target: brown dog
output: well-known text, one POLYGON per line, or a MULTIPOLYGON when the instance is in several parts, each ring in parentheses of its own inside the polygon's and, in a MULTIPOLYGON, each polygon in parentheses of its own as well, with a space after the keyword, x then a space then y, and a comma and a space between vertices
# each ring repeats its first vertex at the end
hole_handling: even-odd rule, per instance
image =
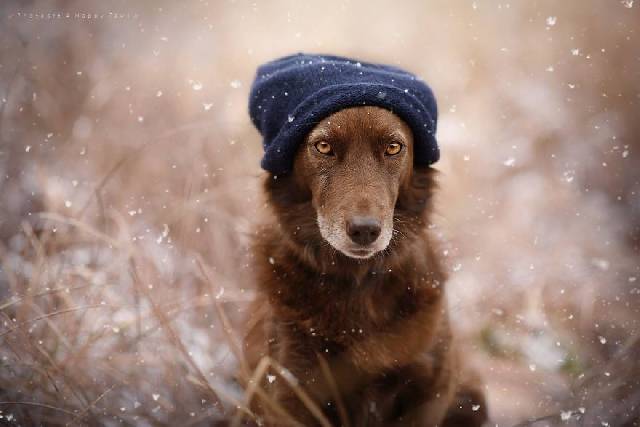
POLYGON ((254 252, 259 296, 253 307, 251 326, 245 340, 245 350, 251 368, 267 355, 278 365, 261 385, 269 390, 253 406, 269 425, 281 425, 408 426, 480 426, 488 417, 480 386, 463 383, 450 331, 444 289, 446 277, 427 229, 435 185, 433 168, 414 166, 412 133, 408 126, 394 114, 379 107, 360 107, 344 109, 319 122, 298 149, 292 174, 268 177, 264 187, 275 218, 256 233, 254 252), (305 403, 300 397, 301 391, 310 398, 305 403), (293 385, 288 372, 297 379, 293 385))

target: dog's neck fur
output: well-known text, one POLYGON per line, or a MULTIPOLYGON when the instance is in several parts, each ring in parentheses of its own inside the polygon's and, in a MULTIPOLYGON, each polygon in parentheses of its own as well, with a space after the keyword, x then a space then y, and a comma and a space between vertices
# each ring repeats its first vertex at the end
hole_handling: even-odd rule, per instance
MULTIPOLYGON (((406 288, 427 289, 433 298, 440 294, 445 277, 427 228, 432 206, 432 195, 435 188, 435 170, 428 168, 415 169, 409 186, 401 191, 394 214, 394 236, 388 248, 368 259, 361 260, 348 257, 331 247, 320 235, 309 195, 287 177, 267 178, 265 188, 269 204, 273 211, 273 218, 258 232, 268 234, 255 240, 261 245, 254 249, 258 264, 263 263, 259 287, 273 300, 288 300, 303 307, 314 301, 299 301, 294 295, 311 297, 318 296, 317 289, 308 289, 316 285, 326 284, 327 291, 336 296, 347 293, 351 299, 374 292, 371 288, 379 284, 386 289, 377 289, 376 295, 387 297, 401 297, 406 288), (417 283, 404 283, 407 277, 417 278, 417 283), (307 289, 294 289, 302 285, 307 289), (405 269, 412 269, 410 275, 405 269)), ((376 306, 389 301, 374 301, 376 306)))

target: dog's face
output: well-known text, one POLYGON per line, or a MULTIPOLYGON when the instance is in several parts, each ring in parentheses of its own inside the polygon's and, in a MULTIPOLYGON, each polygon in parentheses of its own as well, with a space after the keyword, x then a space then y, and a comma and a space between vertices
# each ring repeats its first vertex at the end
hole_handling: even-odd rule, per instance
POLYGON ((308 135, 297 153, 294 164, 294 173, 297 181, 310 190, 312 203, 317 215, 317 223, 323 239, 336 249, 351 258, 368 258, 389 246, 394 230, 394 210, 401 186, 409 178, 413 162, 413 147, 412 132, 405 122, 390 111, 377 107, 364 106, 344 109, 322 120, 308 135))

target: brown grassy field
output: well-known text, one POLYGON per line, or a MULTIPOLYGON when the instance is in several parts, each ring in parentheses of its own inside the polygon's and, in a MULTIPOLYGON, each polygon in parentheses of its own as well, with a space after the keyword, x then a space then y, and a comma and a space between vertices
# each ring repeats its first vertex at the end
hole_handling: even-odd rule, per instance
POLYGON ((451 275, 448 290, 454 326, 486 382, 492 425, 632 426, 640 423, 640 53, 640 5, 631 0, 552 2, 445 1, 209 2, 3 1, 0 8, 0 425, 211 425, 246 410, 246 393, 232 379, 243 366, 239 340, 253 288, 247 244, 265 206, 259 191, 261 143, 247 115, 247 96, 256 67, 264 61, 295 51, 331 53, 400 65, 422 76, 433 88, 441 108, 438 134, 442 155, 436 226, 451 275))

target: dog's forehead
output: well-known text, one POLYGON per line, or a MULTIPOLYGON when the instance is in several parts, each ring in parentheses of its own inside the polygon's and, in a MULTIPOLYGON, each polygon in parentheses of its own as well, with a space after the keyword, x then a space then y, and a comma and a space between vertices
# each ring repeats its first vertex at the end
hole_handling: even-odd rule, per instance
POLYGON ((316 125, 309 134, 309 140, 316 141, 320 140, 347 137, 352 137, 356 135, 374 138, 381 138, 408 143, 411 139, 411 132, 406 123, 392 112, 378 107, 354 107, 341 110, 329 116, 316 125))

